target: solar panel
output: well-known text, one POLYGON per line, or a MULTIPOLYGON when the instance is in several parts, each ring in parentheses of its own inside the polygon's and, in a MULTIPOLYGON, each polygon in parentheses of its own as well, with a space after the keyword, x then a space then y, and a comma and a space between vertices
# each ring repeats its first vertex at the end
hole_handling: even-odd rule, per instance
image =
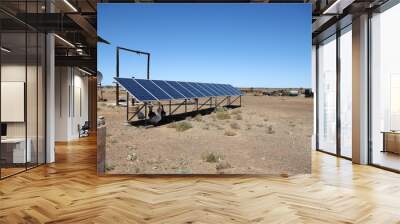
POLYGON ((143 87, 147 90, 154 96, 158 99, 161 100, 169 100, 173 99, 173 98, 160 88, 156 85, 150 80, 142 79, 133 79, 136 81, 143 87))
POLYGON ((218 96, 218 93, 216 91, 209 87, 207 83, 198 83, 199 85, 203 87, 203 88, 207 90, 211 93, 212 93, 212 96, 218 96))
POLYGON ((223 92, 225 96, 228 96, 233 94, 225 88, 222 84, 215 84, 217 88, 223 92))
POLYGON ((228 84, 225 84, 226 86, 234 92, 234 94, 240 96, 238 95, 243 95, 241 91, 239 89, 232 86, 228 84))
POLYGON ((157 101, 158 99, 152 95, 145 89, 140 85, 133 79, 129 78, 113 78, 124 88, 133 96, 138 100, 141 101, 157 101))
POLYGON ((190 82, 191 85, 195 87, 200 91, 207 97, 210 97, 216 95, 207 90, 203 88, 200 84, 201 83, 198 83, 190 82))
POLYGON ((188 99, 192 98, 196 98, 196 96, 189 91, 178 83, 179 82, 173 81, 165 81, 176 90, 180 92, 182 94, 188 99))
POLYGON ((207 85, 209 86, 215 90, 218 94, 218 96, 225 96, 226 94, 224 91, 219 88, 218 87, 216 84, 211 83, 207 85))
POLYGON ((205 97, 206 96, 202 94, 199 90, 188 83, 186 82, 177 82, 180 84, 185 88, 191 92, 191 93, 195 95, 195 98, 205 97))
POLYGON ((172 97, 174 98, 172 99, 185 99, 186 97, 182 94, 169 85, 168 85, 166 81, 160 80, 152 80, 156 85, 162 89, 172 97))
POLYGON ((224 84, 220 84, 220 88, 224 89, 229 95, 236 95, 236 93, 226 85, 224 84))
POLYGON ((135 79, 127 78, 115 78, 115 80, 131 94, 135 98, 140 101, 158 101, 162 100, 185 99, 208 97, 229 96, 239 96, 243 94, 240 91, 240 90, 228 84, 199 83, 191 82, 166 81, 160 80, 135 79))

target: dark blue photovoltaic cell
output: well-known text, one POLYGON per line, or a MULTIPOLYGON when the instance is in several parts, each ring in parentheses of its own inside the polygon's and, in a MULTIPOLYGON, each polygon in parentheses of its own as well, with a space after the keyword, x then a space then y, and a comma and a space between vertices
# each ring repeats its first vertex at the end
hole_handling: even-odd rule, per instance
POLYGON ((235 95, 239 95, 237 96, 242 95, 243 95, 239 89, 232 86, 228 84, 225 84, 226 86, 232 90, 235 94, 235 95))
POLYGON ((223 89, 230 95, 236 95, 236 93, 231 89, 224 84, 220 84, 219 87, 223 89))
POLYGON ((199 91, 188 83, 186 82, 177 82, 180 84, 185 88, 195 95, 195 98, 205 97, 205 95, 204 95, 199 91))
POLYGON ((175 89, 185 96, 187 99, 194 98, 195 98, 195 95, 194 95, 190 92, 184 88, 179 84, 177 83, 179 82, 173 81, 165 81, 169 84, 175 89))
POLYGON ((217 85, 212 83, 208 85, 213 88, 214 88, 214 89, 219 95, 217 96, 225 96, 226 94, 223 90, 219 89, 217 85))
POLYGON ((152 80, 156 85, 162 89, 171 96, 175 99, 185 99, 186 97, 176 90, 166 83, 166 81, 160 80, 152 80))
POLYGON ((221 92, 215 88, 212 84, 208 83, 205 84, 207 87, 208 88, 214 91, 216 94, 215 96, 221 96, 222 94, 222 92, 221 92))
POLYGON ((124 88, 133 96, 138 100, 141 101, 155 101, 158 100, 149 93, 141 86, 134 80, 130 78, 113 78, 124 88))
POLYGON ((203 83, 198 83, 199 85, 203 87, 203 88, 207 90, 211 93, 212 93, 212 96, 218 96, 218 93, 214 90, 207 85, 209 84, 203 83))
POLYGON ((216 85, 216 89, 217 88, 223 92, 225 96, 228 96, 232 94, 225 88, 224 88, 222 84, 214 84, 216 85))
POLYGON ((203 88, 199 83, 190 82, 189 84, 190 84, 196 88, 204 95, 207 97, 214 96, 214 94, 209 91, 208 90, 203 88))
POLYGON ((137 82, 147 90, 154 96, 158 99, 161 100, 168 100, 173 99, 172 97, 167 94, 150 80, 142 79, 135 79, 137 82))

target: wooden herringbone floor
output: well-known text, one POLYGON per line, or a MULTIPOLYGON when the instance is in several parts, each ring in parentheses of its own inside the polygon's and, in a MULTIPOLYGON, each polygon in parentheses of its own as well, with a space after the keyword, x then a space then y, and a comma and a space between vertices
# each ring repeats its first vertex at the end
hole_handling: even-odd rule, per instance
POLYGON ((348 161, 317 152, 313 152, 313 174, 288 177, 267 176, 263 177, 158 177, 154 178, 121 176, 117 177, 97 177, 95 171, 95 138, 87 138, 82 141, 57 145, 57 163, 40 167, 22 174, 0 181, 0 223, 172 223, 336 223, 400 223, 400 175, 381 170, 373 167, 353 165, 348 161))

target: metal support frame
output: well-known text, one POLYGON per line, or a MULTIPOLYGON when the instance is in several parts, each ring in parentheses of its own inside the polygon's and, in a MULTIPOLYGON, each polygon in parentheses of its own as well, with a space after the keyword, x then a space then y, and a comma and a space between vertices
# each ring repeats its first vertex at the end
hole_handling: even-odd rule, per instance
POLYGON ((169 115, 171 115, 178 110, 181 106, 185 104, 186 106, 186 100, 181 103, 179 104, 178 105, 172 112, 171 111, 169 115))
POLYGON ((215 107, 221 106, 220 105, 224 102, 226 101, 229 102, 227 101, 228 97, 223 98, 220 102, 217 103, 217 100, 216 103, 215 107))
MULTIPOLYGON (((208 100, 201 104, 198 108, 199 111, 202 107, 210 102, 212 102, 212 97, 211 97, 209 98, 208 99, 208 100)), ((211 104, 209 104, 210 106, 211 109, 211 104)))
MULTIPOLYGON (((116 51, 116 77, 120 77, 120 73, 119 69, 120 65, 119 60, 120 62, 120 51, 123 50, 129 52, 135 53, 139 55, 146 55, 147 57, 147 79, 150 79, 150 58, 151 54, 148 52, 141 51, 139 50, 135 50, 117 46, 116 51)), ((116 104, 118 107, 119 103, 119 85, 117 82, 116 87, 116 104)))
MULTIPOLYGON (((198 98, 194 99, 196 102, 190 102, 186 99, 179 103, 172 103, 172 100, 170 100, 166 103, 158 102, 158 107, 165 106, 169 106, 169 115, 167 116, 172 116, 180 107, 184 106, 185 113, 194 112, 198 112, 203 109, 204 111, 206 105, 209 105, 210 110, 213 106, 217 107, 226 102, 226 105, 223 107, 230 106, 235 102, 239 100, 239 106, 241 106, 241 95, 232 100, 231 96, 227 96, 219 102, 216 97, 210 97, 204 102, 200 104, 198 98), (188 105, 192 105, 193 109, 188 112, 188 105), (176 106, 173 110, 172 106, 176 106)), ((145 118, 144 118, 146 126, 148 115, 148 108, 149 102, 145 102, 138 108, 134 112, 129 109, 130 105, 129 100, 132 99, 132 106, 135 106, 135 98, 128 95, 131 95, 127 92, 126 100, 127 102, 126 117, 128 122, 131 122, 134 117, 141 111, 144 109, 145 118)))

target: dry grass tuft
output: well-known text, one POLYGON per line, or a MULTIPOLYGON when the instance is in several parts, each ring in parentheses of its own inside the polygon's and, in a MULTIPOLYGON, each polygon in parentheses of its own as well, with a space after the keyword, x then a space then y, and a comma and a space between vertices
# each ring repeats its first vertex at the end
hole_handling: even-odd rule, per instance
POLYGON ((206 152, 202 154, 202 160, 206 162, 213 163, 219 162, 223 160, 224 156, 223 154, 210 152, 206 152))
POLYGON ((231 113, 231 114, 236 115, 241 113, 243 112, 239 109, 235 110, 234 109, 231 113))
POLYGON ((242 115, 238 114, 237 115, 236 114, 234 118, 237 120, 243 120, 243 119, 242 115))
POLYGON ((187 130, 193 128, 193 126, 190 122, 186 121, 182 121, 184 122, 179 122, 175 125, 177 126, 175 127, 178 132, 182 132, 187 130))
POLYGON ((202 121, 202 117, 201 114, 197 114, 193 119, 198 122, 201 122, 202 121))
POLYGON ((218 170, 232 168, 231 164, 230 163, 225 161, 223 161, 219 162, 216 166, 217 171, 218 170))
POLYGON ((238 134, 235 132, 230 130, 226 130, 224 134, 227 136, 235 136, 238 134))
POLYGON ((240 129, 240 125, 238 123, 234 122, 235 123, 231 123, 230 126, 232 129, 238 129, 236 130, 240 129))
POLYGON ((275 132, 273 129, 272 125, 270 125, 269 127, 268 125, 267 133, 270 134, 274 134, 275 132))
POLYGON ((107 171, 111 171, 115 169, 115 165, 109 164, 106 163, 105 166, 105 170, 107 171))
POLYGON ((175 131, 181 132, 185 131, 194 127, 193 126, 189 121, 182 121, 180 122, 174 122, 167 125, 167 128, 174 128, 177 130, 175 131))
POLYGON ((224 120, 229 119, 231 118, 228 112, 226 111, 217 111, 216 114, 216 118, 219 120, 224 120))

